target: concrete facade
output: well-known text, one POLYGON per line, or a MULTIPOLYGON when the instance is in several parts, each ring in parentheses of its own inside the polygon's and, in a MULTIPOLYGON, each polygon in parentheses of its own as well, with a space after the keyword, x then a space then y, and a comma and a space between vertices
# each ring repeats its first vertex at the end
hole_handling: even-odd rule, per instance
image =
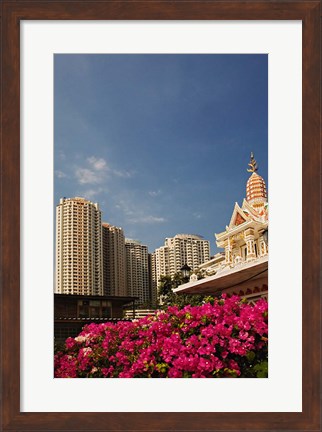
POLYGON ((83 198, 76 197, 74 198, 62 198, 56 208, 56 281, 55 292, 60 294, 103 295, 102 258, 102 237, 101 212, 97 203, 93 203, 83 198))

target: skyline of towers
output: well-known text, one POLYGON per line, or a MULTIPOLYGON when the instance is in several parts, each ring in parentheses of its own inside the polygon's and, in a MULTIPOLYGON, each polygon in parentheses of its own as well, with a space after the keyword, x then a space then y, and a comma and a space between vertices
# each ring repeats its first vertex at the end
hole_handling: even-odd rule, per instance
POLYGON ((166 238, 164 246, 156 249, 154 253, 148 253, 148 247, 135 240, 125 238, 123 229, 101 221, 102 217, 98 204, 80 197, 73 198, 62 198, 56 209, 56 281, 55 292, 66 294, 101 295, 120 296, 134 296, 139 298, 138 304, 145 305, 156 305, 158 281, 162 275, 175 275, 186 263, 193 271, 201 264, 210 259, 210 250, 209 241, 197 235, 187 234, 178 234, 173 237, 166 238))
POLYGON ((101 211, 98 204, 81 197, 67 198, 63 197, 56 207, 56 253, 55 292, 59 294, 125 296, 132 296, 139 297, 137 304, 148 304, 152 298, 156 300, 156 293, 151 293, 151 279, 149 275, 148 247, 135 240, 125 239, 123 229, 102 221, 101 211))

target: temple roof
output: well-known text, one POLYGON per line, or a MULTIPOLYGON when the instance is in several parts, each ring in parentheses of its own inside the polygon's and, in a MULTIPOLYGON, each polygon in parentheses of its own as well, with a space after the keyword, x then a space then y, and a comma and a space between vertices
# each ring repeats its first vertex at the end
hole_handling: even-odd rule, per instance
POLYGON ((268 223, 268 208, 266 186, 264 179, 257 173, 258 167, 256 160, 254 158, 253 153, 251 153, 251 162, 248 164, 250 168, 247 171, 252 173, 247 181, 246 190, 246 199, 243 200, 242 207, 236 201, 229 224, 224 231, 215 235, 217 242, 217 246, 222 247, 219 243, 231 235, 237 234, 248 228, 253 228, 258 231, 267 229, 268 223))
POLYGON ((236 226, 243 224, 248 221, 250 220, 250 216, 244 212, 242 208, 239 206, 237 202, 236 201, 234 208, 228 228, 231 229, 235 227, 236 226))
POLYGON ((243 263, 243 265, 232 267, 225 267, 222 271, 218 271, 215 275, 204 278, 197 281, 192 281, 181 285, 173 290, 175 293, 192 294, 216 294, 216 292, 236 286, 250 279, 256 281, 257 278, 263 277, 267 277, 268 271, 268 256, 264 256, 250 262, 243 263))

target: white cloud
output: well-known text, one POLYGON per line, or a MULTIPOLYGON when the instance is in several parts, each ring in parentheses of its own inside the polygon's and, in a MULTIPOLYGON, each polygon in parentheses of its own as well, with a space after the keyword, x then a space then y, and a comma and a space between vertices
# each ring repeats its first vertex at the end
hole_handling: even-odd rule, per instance
MULTIPOLYGON (((102 193, 103 192, 103 188, 98 188, 96 189, 89 189, 82 192, 81 194, 85 199, 92 200, 102 193)), ((100 202, 101 204, 103 203, 101 202, 100 202)))
POLYGON ((148 193, 151 197, 155 197, 160 195, 161 194, 161 190, 160 189, 156 191, 149 191, 148 193))
POLYGON ((118 177, 129 178, 131 178, 133 175, 133 173, 129 171, 123 171, 117 170, 113 170, 112 173, 118 177))
POLYGON ((131 223, 145 223, 149 224, 162 223, 166 222, 166 219, 162 217, 160 217, 149 215, 144 215, 140 216, 140 214, 138 217, 130 218, 129 221, 131 223))
POLYGON ((55 174, 58 178, 64 178, 68 177, 67 174, 59 170, 57 170, 56 169, 55 174))
POLYGON ((105 182, 108 176, 114 176, 118 177, 129 178, 133 176, 132 172, 124 170, 118 170, 114 169, 107 164, 106 160, 102 158, 98 158, 94 156, 92 156, 86 159, 87 166, 80 166, 76 167, 75 172, 75 176, 79 184, 101 184, 105 182))
POLYGON ((104 171, 108 169, 106 161, 102 158, 97 158, 93 156, 91 158, 90 156, 87 160, 92 168, 96 171, 104 171))
POLYGON ((98 173, 92 170, 85 168, 77 168, 75 172, 76 177, 79 183, 82 184, 98 184, 102 182, 102 177, 101 173, 98 173))
POLYGON ((87 158, 87 162, 88 166, 86 167, 77 167, 75 170, 75 175, 77 180, 79 184, 100 184, 105 181, 108 169, 106 161, 102 158, 97 158, 94 156, 90 156, 92 157, 87 158))
POLYGON ((126 200, 121 200, 114 206, 119 210, 121 210, 124 214, 128 223, 133 224, 139 224, 143 223, 150 224, 156 224, 163 223, 167 221, 167 219, 163 217, 146 214, 144 211, 144 204, 139 205, 134 202, 130 197, 126 200))

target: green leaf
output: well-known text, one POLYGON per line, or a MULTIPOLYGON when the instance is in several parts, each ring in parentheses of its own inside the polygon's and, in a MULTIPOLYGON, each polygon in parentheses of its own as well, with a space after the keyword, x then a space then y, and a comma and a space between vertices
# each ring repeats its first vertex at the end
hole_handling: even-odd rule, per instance
POLYGON ((267 378, 268 376, 268 362, 266 361, 262 361, 264 362, 259 363, 254 366, 254 370, 256 373, 256 377, 259 378, 267 378))
POLYGON ((249 351, 246 356, 249 362, 252 362, 255 358, 255 353, 253 351, 249 351))

